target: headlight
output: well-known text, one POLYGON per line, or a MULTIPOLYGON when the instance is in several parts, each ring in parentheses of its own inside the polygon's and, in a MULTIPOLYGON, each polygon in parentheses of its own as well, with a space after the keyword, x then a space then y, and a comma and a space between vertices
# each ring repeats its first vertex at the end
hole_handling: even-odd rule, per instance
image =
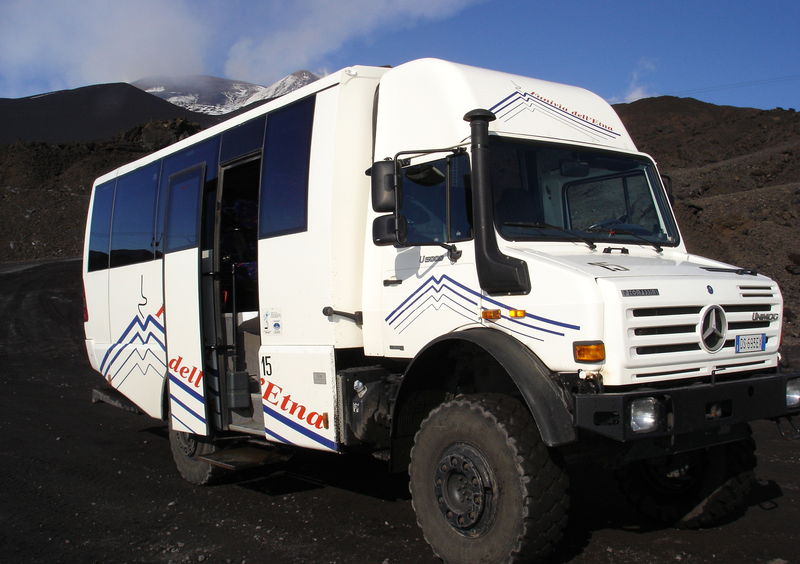
POLYGON ((658 428, 660 417, 660 403, 655 397, 645 397, 632 400, 630 404, 630 426, 632 431, 636 433, 643 433, 652 431, 658 428))
POLYGON ((786 386, 786 404, 788 408, 795 408, 800 407, 800 378, 793 378, 795 379, 788 380, 786 386))

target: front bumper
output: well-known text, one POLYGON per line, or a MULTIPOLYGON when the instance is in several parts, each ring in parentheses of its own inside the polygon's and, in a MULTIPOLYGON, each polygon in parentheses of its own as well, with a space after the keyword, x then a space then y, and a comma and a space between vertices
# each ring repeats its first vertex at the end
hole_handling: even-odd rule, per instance
POLYGON ((800 413, 798 408, 789 409, 786 404, 786 385, 788 380, 800 377, 800 373, 754 374, 745 379, 711 383, 701 383, 665 388, 653 388, 615 393, 575 394, 575 427, 622 442, 711 431, 736 424, 762 419, 775 419, 800 413), (647 432, 633 432, 630 423, 630 407, 633 399, 654 397, 661 405, 657 427, 647 432))

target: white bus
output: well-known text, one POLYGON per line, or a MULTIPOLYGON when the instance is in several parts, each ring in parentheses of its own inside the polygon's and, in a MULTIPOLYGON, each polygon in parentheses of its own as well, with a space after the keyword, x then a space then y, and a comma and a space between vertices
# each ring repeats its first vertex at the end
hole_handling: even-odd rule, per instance
POLYGON ((210 483, 236 455, 237 439, 341 453, 370 451, 395 470, 407 470, 419 525, 436 554, 450 562, 496 562, 545 556, 562 536, 569 504, 565 464, 586 455, 621 469, 629 496, 649 514, 689 526, 708 525, 743 504, 755 463, 748 422, 758 419, 790 420, 800 409, 800 376, 778 370, 783 300, 775 282, 755 272, 688 254, 653 159, 639 152, 612 108, 597 96, 580 88, 425 58, 392 69, 352 66, 98 178, 93 188, 85 244, 86 347, 91 363, 111 387, 148 415, 168 421, 172 451, 180 473, 194 484, 210 483))

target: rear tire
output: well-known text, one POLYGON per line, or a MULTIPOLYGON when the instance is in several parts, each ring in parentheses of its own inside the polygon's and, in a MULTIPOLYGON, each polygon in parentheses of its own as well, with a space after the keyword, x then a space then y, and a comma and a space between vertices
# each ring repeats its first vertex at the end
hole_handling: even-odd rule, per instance
POLYGON ((412 501, 423 535, 437 556, 449 563, 490 563, 531 561, 546 557, 560 540, 566 525, 569 500, 567 494, 568 480, 562 465, 543 443, 530 413, 520 402, 507 396, 486 394, 459 397, 432 410, 416 433, 409 470, 412 501))
POLYGON ((737 516, 745 508, 747 499, 755 481, 754 470, 756 465, 755 444, 751 437, 737 442, 655 460, 647 460, 633 463, 622 469, 618 476, 621 487, 630 501, 641 514, 654 520, 681 528, 694 529, 713 526, 737 516))
POLYGON ((211 485, 227 474, 226 470, 199 459, 198 457, 215 453, 219 450, 218 446, 206 437, 178 431, 170 430, 169 435, 170 448, 178 471, 185 480, 195 485, 211 485))

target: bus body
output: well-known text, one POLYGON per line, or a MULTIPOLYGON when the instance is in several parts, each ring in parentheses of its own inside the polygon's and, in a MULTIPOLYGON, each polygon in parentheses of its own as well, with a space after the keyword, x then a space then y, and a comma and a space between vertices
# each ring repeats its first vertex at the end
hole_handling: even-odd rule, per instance
MULTIPOLYGON (((783 298, 775 282, 755 272, 688 254, 653 160, 638 151, 612 107, 595 95, 579 88, 426 58, 393 69, 352 66, 100 177, 94 185, 86 234, 84 281, 88 315, 85 325, 88 358, 109 384, 151 416, 167 420, 192 465, 212 464, 216 438, 236 436, 334 452, 367 450, 403 469, 411 462, 411 485, 420 524, 435 552, 447 560, 504 561, 525 536, 499 524, 531 495, 524 479, 518 496, 501 493, 502 461, 515 451, 494 453, 466 430, 442 430, 446 421, 472 431, 492 420, 505 438, 522 408, 536 430, 523 436, 558 468, 573 452, 610 445, 624 463, 680 458, 747 443, 748 421, 789 416, 799 411, 798 376, 778 370, 783 298), (480 485, 470 503, 446 485, 464 480, 480 485)), ((566 502, 552 510, 551 522, 562 520, 566 502)), ((548 549, 527 544, 526 554, 545 554, 548 549)))

